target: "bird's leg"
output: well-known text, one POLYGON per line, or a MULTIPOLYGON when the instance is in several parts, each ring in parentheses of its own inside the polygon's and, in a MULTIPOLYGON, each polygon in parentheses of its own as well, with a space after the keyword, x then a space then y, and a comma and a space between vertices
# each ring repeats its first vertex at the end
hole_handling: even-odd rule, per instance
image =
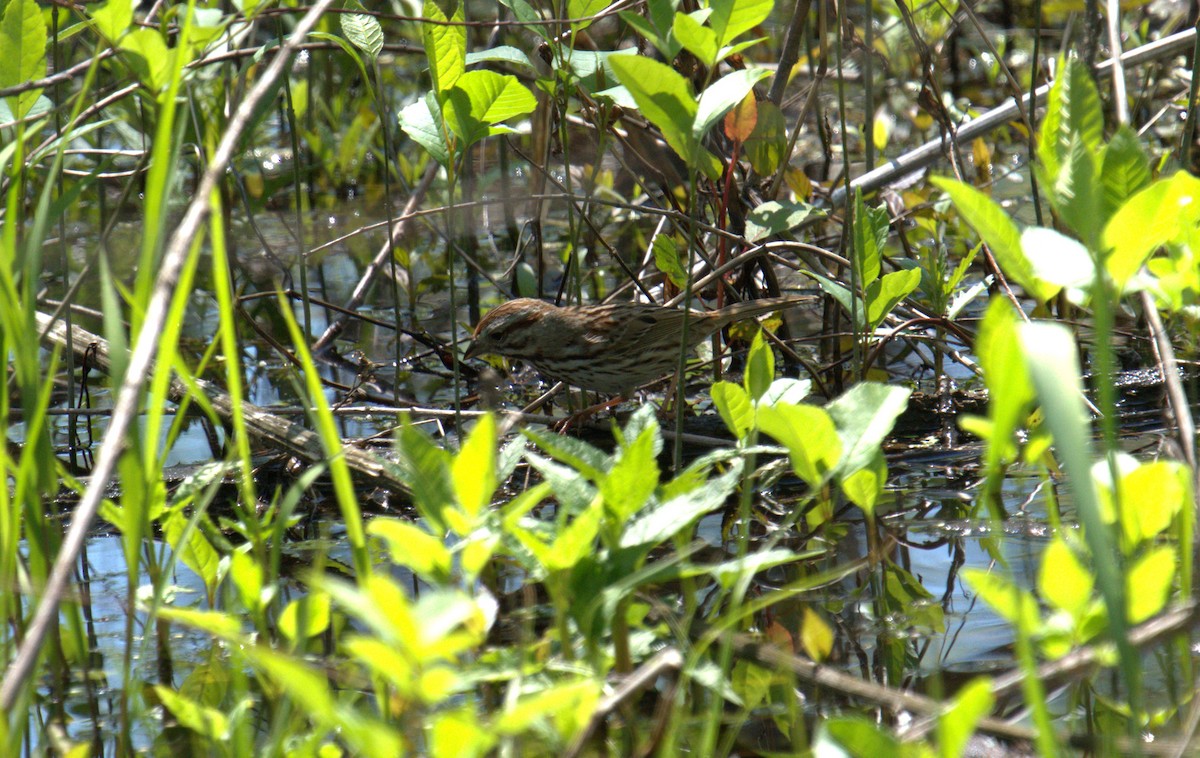
POLYGON ((625 395, 619 395, 614 398, 588 407, 573 413, 555 424, 554 430, 561 434, 566 433, 570 428, 581 425, 592 417, 607 409, 613 408, 628 399, 625 395))

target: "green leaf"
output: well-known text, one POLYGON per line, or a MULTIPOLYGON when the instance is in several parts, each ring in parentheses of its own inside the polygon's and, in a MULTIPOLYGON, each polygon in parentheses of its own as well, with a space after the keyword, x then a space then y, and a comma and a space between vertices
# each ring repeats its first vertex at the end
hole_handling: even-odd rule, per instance
POLYGON ((852 230, 853 234, 852 264, 857 268, 859 285, 865 289, 879 277, 881 271, 882 251, 887 237, 889 226, 886 208, 870 208, 863 202, 861 190, 856 190, 852 230))
POLYGON ((726 75, 708 87, 701 93, 691 129, 692 138, 698 142, 704 138, 708 132, 728 111, 741 102, 752 89, 755 84, 770 75, 770 70, 759 68, 737 70, 726 75))
POLYGON ((1038 620, 1037 604, 1031 593, 1018 587, 1008 579, 981 569, 968 568, 961 571, 961 576, 976 593, 981 598, 999 615, 1011 624, 1031 630, 1038 620))
POLYGON ((469 519, 477 521, 481 512, 489 505, 498 483, 496 479, 496 427, 494 414, 488 413, 481 417, 469 435, 451 464, 451 479, 458 501, 469 519))
MULTIPOLYGON (((512 46, 501 45, 490 49, 468 53, 465 60, 467 66, 488 62, 498 62, 516 65, 532 69, 537 69, 523 50, 512 46)), ((572 56, 573 63, 576 55, 584 51, 575 51, 572 56)))
POLYGON ((1103 137, 1103 116, 1098 92, 1086 66, 1072 55, 1064 61, 1060 59, 1058 77, 1053 84, 1048 97, 1046 114, 1043 119, 1038 139, 1038 155, 1049 177, 1058 177, 1062 162, 1067 159, 1073 140, 1078 139, 1088 154, 1094 157, 1098 155, 1103 137))
POLYGON ((571 26, 572 32, 577 32, 589 26, 593 23, 592 17, 606 8, 610 4, 609 0, 568 0, 568 17, 572 19, 571 26))
POLYGON ((566 527, 560 530, 543 562, 548 571, 568 570, 594 552, 596 539, 599 531, 603 515, 603 503, 597 500, 580 514, 566 527))
POLYGON ((178 554, 183 563, 200 577, 211 594, 217 584, 218 572, 220 564, 220 555, 198 527, 189 527, 188 519, 181 510, 174 510, 168 517, 163 525, 164 535, 168 543, 178 554))
POLYGON ((1120 517, 1124 537, 1130 548, 1157 537, 1169 527, 1176 516, 1188 504, 1192 502, 1192 484, 1186 468, 1179 462, 1160 460, 1141 465, 1121 478, 1121 510, 1120 517))
POLYGON ((787 447, 793 471, 811 487, 818 488, 824 484, 833 473, 841 456, 842 443, 832 418, 824 409, 809 405, 780 404, 758 409, 757 421, 760 429, 787 447))
POLYGON ((935 177, 930 181, 947 193, 964 219, 970 224, 989 247, 1005 274, 1039 302, 1044 302, 1058 292, 1057 288, 1039 281, 1034 275, 1031 266, 1024 256, 1021 246, 1019 231, 1008 215, 990 198, 969 185, 943 177, 935 177))
POLYGON ((894 307, 918 287, 921 279, 921 271, 918 267, 910 269, 892 272, 873 282, 866 289, 866 305, 868 326, 872 330, 879 325, 894 307))
POLYGON ((987 444, 985 469, 989 477, 998 476, 1003 466, 1015 460, 1017 451, 1014 439, 1034 398, 1034 393, 1017 332, 1018 317, 1010 303, 1001 297, 991 302, 982 322, 976 341, 976 350, 989 394, 989 415, 992 428, 987 444))
POLYGON ((782 161, 787 142, 787 124, 780 109, 772 101, 758 102, 758 119, 753 132, 743 147, 746 156, 755 172, 762 176, 770 176, 774 174, 782 161))
POLYGON ((597 490, 587 478, 577 470, 568 466, 558 464, 527 451, 526 458, 532 468, 542 476, 559 502, 564 514, 576 514, 588 506, 596 496, 597 490))
POLYGON ((449 165, 451 158, 450 148, 447 144, 443 132, 444 123, 442 119, 441 108, 434 93, 431 91, 422 99, 404 108, 399 115, 400 126, 411 138, 423 147, 442 166, 449 165))
MULTIPOLYGON (((357 48, 365 53, 372 61, 376 60, 382 50, 384 39, 382 28, 379 22, 374 16, 364 13, 342 13, 338 15, 341 29, 346 38, 357 48)), ((346 3, 346 9, 350 10, 365 11, 365 7, 357 0, 346 3)))
POLYGON ((1121 575, 1120 561, 1109 526, 1104 521, 1101 503, 1091 471, 1093 461, 1091 424, 1083 403, 1083 388, 1079 370, 1077 346, 1069 330, 1059 324, 1031 323, 1020 326, 1020 340, 1038 398, 1045 413, 1046 426, 1053 436, 1056 454, 1061 461, 1084 529, 1084 535, 1093 560, 1098 582, 1109 618, 1111 639, 1120 647, 1125 671, 1137 664, 1129 659, 1132 651, 1123 641, 1126 628, 1124 579, 1121 575))
POLYGON ((1053 606, 1069 613, 1074 619, 1079 620, 1091 602, 1095 583, 1094 577, 1076 556, 1074 552, 1061 537, 1055 537, 1047 546, 1042 556, 1038 577, 1038 588, 1042 597, 1053 606))
POLYGON ((896 420, 906 407, 911 389, 870 382, 861 382, 832 402, 827 407, 829 415, 836 423, 843 449, 838 472, 840 476, 846 476, 872 463, 887 435, 891 432, 896 420))
POLYGON ((670 0, 656 0, 648 5, 652 10, 655 5, 667 7, 668 14, 665 29, 657 26, 652 21, 637 13, 630 11, 621 11, 618 15, 623 22, 629 25, 634 32, 652 44, 662 55, 665 60, 673 60, 678 53, 682 50, 682 46, 674 36, 671 19, 675 9, 670 7, 670 0))
POLYGON ((756 402, 764 395, 774 379, 775 371, 774 355, 773 351, 763 338, 761 328, 755 336, 750 349, 744 374, 744 388, 751 399, 756 402))
POLYGON ((966 749, 969 741, 980 721, 991 712, 994 702, 994 697, 991 690, 991 680, 987 677, 976 677, 958 691, 949 709, 938 715, 938 739, 940 755, 944 758, 957 758, 967 753, 966 749))
POLYGON ((1103 193, 1096 179, 1096 156, 1085 148, 1081 140, 1076 136, 1072 141, 1052 185, 1050 194, 1053 206, 1067 226, 1086 242, 1093 245, 1098 242, 1106 220, 1103 193))
POLYGON ((711 0, 710 5, 712 12, 708 23, 716 33, 721 46, 727 45, 739 36, 763 23, 769 17, 774 5, 774 0, 711 0))
POLYGON ((533 31, 543 39, 548 41, 551 37, 540 13, 526 0, 499 0, 500 3, 511 10, 515 19, 521 23, 525 28, 533 31))
POLYGON ((739 440, 743 440, 754 426, 755 412, 749 396, 743 386, 727 381, 718 381, 711 387, 711 396, 720 416, 732 434, 739 440))
POLYGON ((457 709, 432 715, 428 727, 429 755, 438 756, 484 756, 489 754, 499 736, 493 730, 486 728, 483 722, 469 705, 457 709))
POLYGON ((705 486, 679 495, 659 505, 651 507, 642 513, 621 531, 619 544, 623 548, 661 544, 690 529, 699 518, 722 507, 739 483, 742 469, 740 462, 734 462, 727 472, 710 480, 705 486))
POLYGON ((774 380, 762 396, 756 401, 759 407, 771 406, 780 403, 789 403, 794 404, 799 403, 811 393, 812 380, 799 380, 785 377, 774 380))
POLYGON ((452 502, 454 497, 449 471, 450 457, 446 451, 438 446, 422 431, 405 418, 397 439, 397 463, 401 478, 412 490, 414 504, 421 515, 442 532, 446 529, 444 511, 452 502))
POLYGON ((496 126, 505 120, 532 112, 536 106, 536 100, 533 95, 516 77, 489 71, 471 71, 461 75, 452 89, 447 93, 443 103, 443 112, 445 120, 453 132, 462 139, 464 148, 474 144, 489 135, 512 131, 508 128, 496 126))
POLYGON ((1099 163, 1099 178, 1104 197, 1106 219, 1127 200, 1150 183, 1152 176, 1147 156, 1137 135, 1128 125, 1120 125, 1108 143, 1101 151, 1099 163))
POLYGON ((372 519, 367 528, 368 534, 378 537, 386 543, 392 563, 407 567, 424 580, 432 582, 446 581, 450 576, 453 562, 452 557, 442 540, 413 523, 393 518, 380 518, 372 519))
POLYGON ((705 26, 692 14, 677 12, 675 16, 673 27, 674 36, 684 48, 698 59, 705 67, 712 67, 717 61, 717 55, 719 48, 716 32, 705 26))
POLYGON ((1140 268, 1153 251, 1166 243, 1181 239, 1185 232, 1200 223, 1200 180, 1184 171, 1179 171, 1168 179, 1159 181, 1138 192, 1115 213, 1109 221, 1104 233, 1104 246, 1112 251, 1104 262, 1117 287, 1123 287, 1140 268))
POLYGON ((682 262, 675 239, 667 234, 656 234, 651 245, 656 267, 662 272, 678 287, 683 288, 687 281, 687 275, 682 262))
POLYGON ((1087 248, 1074 239, 1066 236, 1055 230, 1041 227, 1029 227, 1021 235, 1022 250, 1029 261, 1035 276, 1042 281, 1060 288, 1087 290, 1094 284, 1095 266, 1092 257, 1087 248))
POLYGON ((903 758, 902 747, 898 739, 874 723, 862 717, 836 717, 821 720, 813 747, 813 754, 819 756, 870 756, 874 758, 903 758))
POLYGON ((660 473, 656 458, 655 444, 661 433, 656 422, 641 431, 631 444, 625 445, 618 451, 616 460, 607 474, 599 483, 599 488, 604 501, 605 510, 613 524, 619 525, 641 510, 657 487, 660 473))
POLYGON ((437 93, 439 102, 443 101, 444 95, 453 88, 465 71, 467 36, 463 3, 458 3, 452 19, 447 17, 435 0, 425 0, 422 13, 427 21, 422 24, 422 35, 427 59, 429 63, 433 91, 437 93))
POLYGON ((229 568, 228 575, 237 592, 238 598, 244 607, 253 613, 261 612, 265 599, 263 592, 264 586, 264 572, 261 564, 248 554, 239 551, 235 551, 229 555, 229 568))
POLYGON ((323 592, 314 592, 303 596, 289 603, 280 615, 278 622, 279 629, 290 641, 299 642, 301 635, 307 640, 325 632, 329 627, 331 616, 329 595, 323 592))
POLYGON ((693 126, 696 121, 697 105, 687 81, 670 67, 652 59, 640 56, 610 56, 608 61, 618 79, 633 97, 642 114, 659 128, 667 142, 683 160, 713 180, 719 178, 722 170, 720 161, 693 136, 693 126))
POLYGON ((173 69, 177 49, 168 49, 161 33, 156 29, 138 28, 124 36, 120 42, 121 50, 134 54, 129 63, 143 85, 156 94, 167 84, 168 72, 173 69))
POLYGON ((1134 563, 1127 576, 1126 595, 1129 604, 1128 615, 1128 623, 1135 624, 1145 621, 1158 613, 1165 607, 1175 580, 1176 560, 1174 549, 1166 544, 1156 547, 1134 563))
POLYGON ((822 217, 824 213, 808 203, 787 201, 768 201, 758 206, 747 215, 745 233, 747 241, 755 243, 774 235, 792 230, 812 218, 822 217))
POLYGON ((800 630, 800 639, 802 647, 809 658, 819 663, 825 661, 833 651, 833 632, 830 626, 814 611, 808 606, 804 606, 800 630))
POLYGON ((109 0, 100 7, 91 12, 92 21, 103 36, 111 43, 116 43, 129 28, 133 20, 132 0, 109 0))
POLYGON ((229 720, 222 712, 192 700, 169 688, 161 685, 154 685, 155 694, 164 707, 174 716, 179 725, 215 743, 221 743, 230 739, 231 734, 229 720))
POLYGON ((609 463, 607 455, 596 447, 575 438, 526 429, 521 432, 534 442, 537 446, 555 459, 569 466, 590 479, 598 481, 607 469, 609 463))
POLYGON ((809 272, 809 276, 817 280, 819 286, 843 308, 847 314, 855 314, 856 320, 856 325, 862 328, 865 322, 865 314, 861 299, 857 298, 848 288, 819 274, 809 272))
POLYGON ((870 463, 842 479, 841 487, 848 499, 863 510, 869 516, 873 514, 887 479, 887 464, 881 448, 870 463))
MULTIPOLYGON (((46 72, 45 50, 47 37, 45 20, 36 0, 9 0, 0 19, 0 67, 0 89, 14 87, 45 76, 46 72)), ((42 89, 36 88, 6 98, 10 110, 16 119, 24 119, 41 94, 42 89)))
POLYGON ((747 554, 746 556, 723 562, 716 565, 699 567, 695 573, 705 573, 714 577, 724 589, 731 589, 746 578, 773 567, 795 562, 802 557, 790 550, 776 548, 747 554))

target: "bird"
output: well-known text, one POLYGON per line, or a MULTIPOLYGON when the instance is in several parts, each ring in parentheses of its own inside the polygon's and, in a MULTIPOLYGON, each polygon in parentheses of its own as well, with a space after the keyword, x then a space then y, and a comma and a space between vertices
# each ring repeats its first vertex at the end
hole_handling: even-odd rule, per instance
POLYGON ((812 297, 784 297, 744 301, 705 313, 645 303, 558 306, 538 299, 520 298, 505 302, 479 320, 464 359, 493 354, 530 363, 543 377, 602 394, 622 395, 676 371, 684 323, 688 319, 687 346, 688 351, 728 324, 811 301, 812 297))

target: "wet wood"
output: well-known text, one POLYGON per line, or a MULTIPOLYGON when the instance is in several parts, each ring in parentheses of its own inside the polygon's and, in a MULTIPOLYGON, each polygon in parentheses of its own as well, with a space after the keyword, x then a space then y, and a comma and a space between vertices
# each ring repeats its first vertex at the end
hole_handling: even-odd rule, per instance
MULTIPOLYGON (((259 442, 311 464, 323 463, 328 456, 317 434, 312 431, 250 403, 242 402, 241 409, 248 433, 259 442)), ((106 371, 112 370, 107 340, 75 325, 68 334, 64 323, 39 312, 36 318, 45 340, 75 352, 81 359, 85 356, 106 371)), ((353 446, 344 446, 341 452, 353 472, 372 483, 407 494, 408 488, 398 477, 393 466, 369 451, 353 446)), ((228 392, 210 381, 196 377, 192 382, 223 421, 230 421, 235 403, 228 392)), ((172 377, 169 392, 171 401, 180 402, 191 393, 182 381, 172 377)))

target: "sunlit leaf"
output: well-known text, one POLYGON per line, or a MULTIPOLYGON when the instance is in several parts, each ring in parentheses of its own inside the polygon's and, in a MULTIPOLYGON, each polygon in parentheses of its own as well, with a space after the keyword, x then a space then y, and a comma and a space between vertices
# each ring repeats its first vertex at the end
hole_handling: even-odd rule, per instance
POLYGON ((740 103, 750 92, 755 84, 771 74, 767 69, 756 68, 738 70, 726 75, 708 87, 701 93, 691 130, 692 138, 698 141, 703 139, 714 125, 731 109, 740 103))
POLYGON ((993 200, 969 185, 943 177, 934 177, 930 181, 947 193, 964 219, 970 224, 989 247, 1006 276, 1026 290, 1031 296, 1043 302, 1056 293, 1059 288, 1041 282, 1036 277, 1022 250, 1019 230, 1010 217, 993 200))
POLYGON ((713 402, 726 426, 737 439, 743 439, 754 426, 754 409, 748 394, 742 386, 728 381, 718 381, 711 387, 711 395, 713 402))
POLYGON ((823 409, 808 405, 779 404, 758 409, 758 423, 761 429, 787 448, 793 471, 813 488, 820 487, 832 474, 842 455, 842 443, 830 414, 823 409))
POLYGON ((1011 624, 1024 625, 1028 630, 1037 622, 1038 616, 1037 605, 1031 593, 1018 587, 1009 580, 994 573, 978 569, 963 569, 962 576, 969 586, 999 615, 1011 624))
POLYGON ((1200 179, 1180 170, 1168 179, 1158 181, 1135 194, 1110 219, 1104 233, 1104 246, 1112 251, 1104 262, 1117 287, 1123 287, 1138 270, 1153 251, 1164 244, 1180 238, 1184 231, 1195 227, 1200 221, 1200 179))
MULTIPOLYGON (((46 62, 45 51, 47 36, 45 20, 36 0, 10 0, 1 9, 3 14, 0 18, 0 62, 0 89, 12 88, 46 75, 46 62)), ((24 119, 43 91, 39 88, 34 88, 6 98, 10 110, 17 119, 24 119)))
POLYGON ((821 720, 814 740, 813 751, 814 756, 869 756, 873 758, 899 758, 903 755, 900 741, 889 732, 868 719, 861 717, 836 717, 821 720))
POLYGON ((477 519, 490 502, 498 483, 496 479, 496 425, 494 415, 489 413, 482 416, 471 431, 451 465, 451 480, 459 503, 470 520, 477 519))
POLYGON ((1129 604, 1128 619, 1131 624, 1136 624, 1146 620, 1158 613, 1165 607, 1175 580, 1176 566, 1175 550, 1171 546, 1163 545, 1154 548, 1135 562, 1128 572, 1126 594, 1129 604))
POLYGON ((132 24, 133 16, 132 0, 108 0, 102 6, 91 11, 92 22, 96 24, 97 28, 109 42, 114 43, 119 40, 132 24))
POLYGON ((759 205, 747 215, 745 236, 749 242, 759 242, 771 236, 792 230, 812 218, 819 218, 825 214, 808 203, 784 201, 769 201, 759 205))
POLYGON ((1029 261, 1035 276, 1042 281, 1065 288, 1088 289, 1094 283, 1095 266, 1091 255, 1085 246, 1053 229, 1038 227, 1029 227, 1021 235, 1022 250, 1029 261))
POLYGON ((854 216, 852 228, 853 241, 852 262, 857 270, 858 285, 865 288, 876 280, 880 276, 883 247, 889 230, 889 224, 886 209, 870 207, 863 202, 861 192, 856 190, 854 202, 854 216))
POLYGON ((367 533, 382 539, 386 543, 393 563, 407 567, 427 581, 443 580, 449 577, 452 566, 452 557, 442 540, 413 523, 393 518, 375 518, 368 524, 367 533))
POLYGON ((771 176, 779 168, 787 142, 787 124, 778 106, 768 100, 757 103, 757 117, 754 130, 744 144, 743 149, 755 172, 763 176, 771 176))
MULTIPOLYGON (((364 13, 340 13, 338 17, 342 32, 354 46, 365 53, 372 60, 376 60, 382 50, 384 39, 382 28, 378 20, 374 16, 364 13)), ((361 11, 366 11, 358 0, 353 0, 347 4, 347 10, 351 9, 361 11)))
POLYGON ((452 18, 448 18, 435 0, 425 0, 421 14, 427 20, 421 27, 426 56, 429 65, 433 91, 438 94, 440 103, 443 94, 452 89, 465 71, 467 37, 463 3, 457 3, 452 18))
POLYGON ((756 402, 763 396, 774 379, 775 371, 774 352, 763 338, 761 328, 755 335, 748 356, 744 376, 744 387, 750 399, 756 402))
POLYGON ((995 700, 991 690, 991 680, 987 677, 975 677, 956 693, 949 709, 939 715, 937 732, 940 751, 945 758, 955 758, 967 754, 967 746, 980 720, 990 713, 995 700))
POLYGON ((1093 576, 1080 561, 1068 545, 1060 538, 1055 538, 1047 546, 1043 554, 1038 575, 1038 588, 1043 598, 1056 607, 1066 611, 1074 617, 1078 618, 1091 601, 1095 581, 1093 576))
POLYGON ((828 414, 836 423, 843 450, 838 470, 840 475, 845 476, 871 464, 877 455, 884 439, 891 432, 896 420, 906 407, 911 392, 909 388, 881 384, 874 382, 860 382, 827 406, 828 414))
POLYGON ((667 234, 657 234, 651 245, 656 267, 668 277, 672 283, 681 288, 685 286, 687 279, 687 274, 680 256, 675 239, 667 234))
POLYGON ((707 66, 716 64, 719 47, 716 32, 706 26, 692 14, 677 12, 675 16, 673 27, 674 37, 682 46, 702 63, 707 66))
POLYGON ((230 724, 225 714, 215 709, 194 701, 167 687, 159 685, 153 685, 155 694, 164 707, 172 714, 180 725, 214 742, 222 742, 230 738, 230 724))
POLYGON ((441 108, 433 92, 428 92, 427 96, 403 108, 399 115, 399 123, 404 132, 427 151, 440 164, 444 166, 449 164, 451 153, 443 132, 444 125, 441 108))
POLYGON ((878 326, 892 309, 916 289, 921 281, 921 269, 913 269, 891 272, 871 283, 866 289, 865 297, 867 310, 867 321, 871 328, 878 326))
POLYGON ((883 452, 879 450, 872 462, 843 478, 840 484, 842 490, 849 499, 869 515, 874 513, 875 507, 886 483, 887 473, 887 464, 883 452))
POLYGON ((490 135, 511 131, 508 127, 499 126, 504 120, 532 112, 536 105, 535 97, 516 77, 489 71, 471 71, 463 74, 457 79, 454 87, 446 92, 442 105, 445 122, 457 136, 461 138, 465 146, 470 146, 490 135))
POLYGON ((315 592, 303 596, 289 603, 280 615, 278 622, 280 631, 290 640, 297 641, 302 637, 311 638, 323 633, 329 626, 331 618, 330 598, 326 593, 315 592))
POLYGON ((1178 462, 1161 460, 1140 465, 1121 479, 1121 521, 1125 538, 1131 547, 1159 535, 1168 528, 1177 514, 1192 501, 1191 479, 1185 467, 1178 462))
POLYGON ((763 23, 769 16, 774 6, 774 0, 712 0, 709 5, 712 11, 707 23, 716 31, 720 46, 726 46, 739 36, 763 23))
POLYGON ((684 161, 693 164, 709 178, 714 180, 720 175, 721 166, 717 158, 701 145, 693 135, 693 125, 696 120, 697 105, 687 81, 669 66, 649 58, 640 56, 611 56, 608 62, 621 83, 633 97, 643 115, 659 128, 667 142, 684 161))
POLYGON ((809 607, 805 605, 801 622, 800 637, 801 644, 806 654, 813 660, 817 662, 822 662, 829 656, 833 648, 833 630, 822 618, 809 607))
POLYGON ((645 429, 630 443, 621 447, 617 453, 617 457, 609 471, 598 484, 604 501, 605 510, 614 523, 620 524, 642 509, 658 485, 659 470, 656 458, 655 444, 660 432, 656 424, 645 429))

